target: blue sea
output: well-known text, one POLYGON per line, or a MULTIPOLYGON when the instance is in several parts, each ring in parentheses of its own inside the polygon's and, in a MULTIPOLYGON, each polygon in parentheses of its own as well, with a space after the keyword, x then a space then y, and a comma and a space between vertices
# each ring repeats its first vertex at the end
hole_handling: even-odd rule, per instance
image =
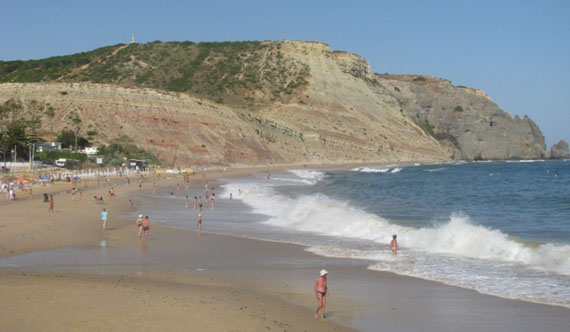
POLYGON ((250 212, 208 224, 211 231, 261 239, 307 245, 307 250, 319 255, 367 261, 369 270, 385 271, 436 281, 502 297, 570 307, 570 161, 522 161, 517 162, 492 162, 428 165, 361 167, 348 170, 294 170, 272 175, 269 181, 265 173, 242 179, 228 179, 219 192, 220 204, 224 204, 231 192, 236 204, 246 205, 250 212), (397 234, 400 249, 399 256, 392 256, 389 245, 393 234, 397 234))

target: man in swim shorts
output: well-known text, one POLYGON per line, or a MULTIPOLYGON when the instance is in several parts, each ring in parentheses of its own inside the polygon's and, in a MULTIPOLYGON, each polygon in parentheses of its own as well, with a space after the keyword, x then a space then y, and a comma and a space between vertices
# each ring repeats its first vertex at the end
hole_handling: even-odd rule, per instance
POLYGON ((320 317, 321 321, 325 321, 326 296, 328 290, 327 283, 327 279, 328 271, 324 269, 320 271, 320 275, 317 279, 314 288, 315 293, 317 300, 319 304, 316 310, 315 319, 319 319, 319 311, 321 312, 320 317))
POLYGON ((144 233, 144 240, 147 240, 150 227, 151 224, 148 216, 145 216, 145 218, 142 223, 142 229, 144 233))

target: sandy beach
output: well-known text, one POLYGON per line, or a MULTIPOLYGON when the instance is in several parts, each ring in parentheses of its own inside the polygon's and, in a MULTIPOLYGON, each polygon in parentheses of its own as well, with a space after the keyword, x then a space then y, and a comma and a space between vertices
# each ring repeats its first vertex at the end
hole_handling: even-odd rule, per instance
MULTIPOLYGON (((137 196, 138 186, 117 185, 117 198, 112 200, 105 194, 113 180, 105 185, 83 189, 83 201, 71 201, 71 183, 45 189, 55 193, 55 212, 50 214, 40 197, 0 203, 0 287, 3 300, 0 305, 0 329, 8 331, 109 331, 154 330, 177 331, 341 331, 353 329, 367 331, 566 331, 570 329, 570 311, 566 308, 504 299, 434 282, 367 270, 367 262, 321 257, 307 252, 301 246, 162 227, 153 223, 148 241, 143 243, 137 238, 135 221, 124 217, 136 214, 142 209, 142 202, 134 199, 135 209, 131 211, 128 200, 137 196), (316 302, 312 288, 320 268, 329 269, 330 298, 327 307, 327 323, 313 319, 316 302), (103 206, 111 213, 107 231, 102 231, 100 215, 103 206), (105 205, 94 204, 93 195, 105 195, 105 205)), ((260 169, 242 169, 230 171, 208 172, 209 185, 218 177, 245 176, 260 169)), ((168 195, 168 187, 183 183, 182 176, 165 176, 158 184, 157 195, 168 195)), ((191 188, 203 188, 202 174, 192 175, 191 188)), ((143 184, 143 191, 150 191, 153 183, 149 180, 143 184)))

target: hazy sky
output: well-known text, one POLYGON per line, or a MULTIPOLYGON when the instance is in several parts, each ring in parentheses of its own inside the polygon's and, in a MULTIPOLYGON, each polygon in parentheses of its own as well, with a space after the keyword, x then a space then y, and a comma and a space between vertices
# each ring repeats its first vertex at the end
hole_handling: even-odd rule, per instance
POLYGON ((293 1, 245 1, 187 1, 53 0, 49 1, 3 0, 0 7, 0 60, 36 59, 85 51, 118 43, 128 43, 134 32, 138 42, 163 41, 185 41, 290 40, 321 41, 329 44, 333 50, 341 50, 360 54, 370 62, 373 70, 378 73, 409 74, 424 74, 448 79, 454 83, 484 90, 504 110, 513 115, 529 115, 540 127, 546 138, 548 148, 561 139, 570 140, 570 1, 460 1, 408 1, 402 0, 380 1, 293 1))

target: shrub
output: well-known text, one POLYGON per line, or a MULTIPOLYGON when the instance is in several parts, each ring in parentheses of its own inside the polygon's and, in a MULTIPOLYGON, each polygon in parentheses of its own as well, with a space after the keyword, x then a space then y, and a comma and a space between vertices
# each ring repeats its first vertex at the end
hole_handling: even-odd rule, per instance
POLYGON ((454 112, 463 112, 464 110, 461 106, 457 106, 454 110, 456 111, 454 112))
POLYGON ((426 78, 422 76, 419 76, 413 79, 415 80, 412 81, 417 82, 424 82, 428 80, 426 78))

